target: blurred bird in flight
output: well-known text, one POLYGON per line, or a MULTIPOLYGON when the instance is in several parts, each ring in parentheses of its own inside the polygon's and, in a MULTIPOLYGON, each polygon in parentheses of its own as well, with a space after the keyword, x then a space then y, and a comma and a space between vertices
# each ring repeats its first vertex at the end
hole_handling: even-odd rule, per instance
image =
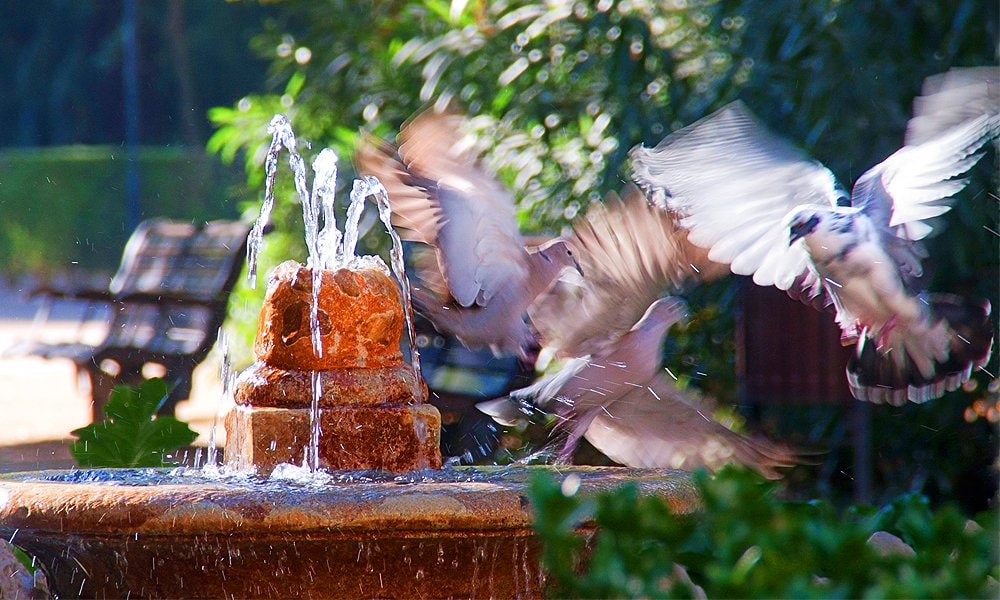
POLYGON ((988 360, 993 340, 989 303, 945 294, 919 294, 916 285, 926 253, 920 241, 935 229, 929 220, 950 210, 953 196, 968 183, 961 177, 983 156, 983 147, 1000 131, 1000 68, 957 69, 928 79, 915 103, 903 147, 861 175, 848 198, 828 169, 764 128, 743 104, 738 102, 668 136, 656 148, 636 147, 631 152, 634 178, 654 204, 679 214, 692 242, 709 250, 710 259, 729 264, 734 274, 751 275, 758 285, 773 285, 809 303, 834 306, 844 345, 858 344, 846 369, 850 390, 857 399, 896 404, 926 401, 958 387, 988 360))
POLYGON ((661 347, 666 330, 685 315, 685 303, 664 293, 729 273, 727 268, 707 260, 707 252, 689 243, 671 214, 648 205, 638 188, 630 187, 622 200, 615 195, 574 223, 574 234, 565 239, 556 239, 531 252, 525 249, 514 218, 513 197, 461 144, 461 116, 423 112, 401 128, 398 150, 370 138, 356 157, 360 172, 377 176, 388 191, 395 225, 409 231, 410 238, 435 247, 436 268, 423 268, 422 277, 439 294, 419 293, 414 304, 441 330, 472 346, 522 352, 536 340, 567 361, 560 370, 505 398, 479 404, 480 409, 506 425, 519 421, 533 410, 549 410, 561 417, 558 431, 567 435, 559 457, 566 461, 583 435, 615 460, 627 465, 684 468, 738 461, 773 475, 773 467, 791 464, 790 454, 766 442, 752 441, 720 425, 703 411, 694 395, 682 393, 660 373, 661 347), (534 330, 523 319, 528 314, 534 330))
POLYGON ((462 144, 462 116, 427 112, 418 115, 400 129, 398 150, 370 138, 355 157, 361 173, 376 175, 388 192, 394 225, 408 233, 408 238, 435 247, 438 272, 424 279, 438 282, 439 297, 424 290, 414 290, 413 303, 443 333, 450 334, 472 348, 488 346, 498 353, 516 353, 526 358, 534 344, 534 334, 522 318, 528 307, 567 268, 581 269, 569 244, 558 238, 536 248, 526 248, 516 221, 513 195, 479 165, 474 154, 462 144))

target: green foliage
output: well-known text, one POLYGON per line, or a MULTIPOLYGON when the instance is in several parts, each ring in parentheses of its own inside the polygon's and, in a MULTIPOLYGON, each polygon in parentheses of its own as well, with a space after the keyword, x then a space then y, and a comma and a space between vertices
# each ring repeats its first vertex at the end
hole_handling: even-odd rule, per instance
MULTIPOLYGON (((124 195, 127 158, 119 146, 67 146, 41 149, 0 149, 0 262, 6 275, 24 273, 43 274, 78 268, 113 272, 117 266, 126 240, 131 233, 125 226, 124 195)), ((160 216, 198 220, 234 217, 237 213, 230 203, 227 188, 239 183, 232 170, 224 168, 215 157, 198 150, 193 152, 176 147, 162 148, 148 147, 140 151, 141 185, 141 214, 145 217, 160 216)))
POLYGON ((80 467, 160 467, 170 465, 163 460, 165 454, 192 443, 198 435, 184 423, 171 416, 153 416, 168 393, 168 387, 162 379, 154 378, 142 382, 137 390, 128 386, 116 386, 104 408, 107 420, 71 431, 79 439, 72 444, 70 450, 80 467))
POLYGON ((672 514, 663 499, 641 495, 633 484, 589 497, 567 496, 548 475, 538 475, 530 482, 529 495, 536 514, 536 529, 543 543, 543 564, 551 578, 553 593, 560 597, 692 597, 696 584, 710 597, 881 598, 886 597, 985 597, 996 592, 998 568, 998 523, 996 507, 971 524, 958 510, 947 506, 932 513, 926 499, 916 494, 905 495, 880 509, 857 505, 840 514, 826 502, 796 502, 779 499, 776 485, 749 471, 726 468, 713 478, 702 472, 693 475, 703 503, 699 511, 685 515, 672 514), (914 556, 896 553, 880 554, 867 540, 875 531, 886 531, 899 537, 916 551, 914 556), (574 530, 585 522, 597 528, 588 543, 574 530))

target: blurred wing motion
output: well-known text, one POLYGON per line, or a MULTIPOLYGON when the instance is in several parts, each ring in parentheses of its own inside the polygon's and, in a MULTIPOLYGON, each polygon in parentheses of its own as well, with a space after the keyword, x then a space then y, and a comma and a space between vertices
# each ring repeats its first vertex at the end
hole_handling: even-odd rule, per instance
POLYGON ((513 197, 501 184, 480 168, 463 143, 462 132, 463 120, 459 115, 424 112, 402 126, 399 136, 400 145, 396 153, 387 145, 373 141, 362 147, 356 158, 359 172, 377 176, 388 192, 394 225, 410 231, 409 238, 437 247, 438 264, 453 298, 461 306, 484 305, 504 287, 520 285, 527 277, 526 254, 515 218, 513 197))
POLYGON ((547 346, 558 356, 569 357, 603 353, 636 323, 652 302, 666 293, 676 293, 688 284, 716 279, 729 273, 727 266, 708 260, 706 251, 687 242, 687 233, 677 225, 675 215, 647 204, 640 190, 630 185, 621 199, 612 194, 604 203, 593 205, 585 217, 575 220, 569 242, 576 251, 585 277, 569 270, 528 309, 533 323, 547 346))
POLYGON ((777 477, 776 468, 793 466, 798 461, 792 452, 770 441, 746 437, 729 429, 714 419, 692 393, 682 391, 660 374, 643 385, 634 387, 616 400, 598 410, 585 434, 586 439, 596 448, 618 463, 634 467, 681 469, 688 470, 704 467, 714 470, 731 463, 744 465, 772 478, 777 477))
POLYGON ((709 258, 729 263, 734 273, 750 275, 758 285, 774 285, 808 301, 827 300, 834 304, 846 344, 858 341, 858 351, 848 367, 848 380, 855 398, 880 402, 926 401, 956 387, 988 359, 992 337, 988 304, 920 298, 911 289, 911 279, 921 276, 924 250, 916 243, 933 229, 924 221, 950 210, 952 196, 967 184, 958 178, 980 160, 982 146, 998 133, 1000 106, 980 99, 989 96, 991 83, 975 84, 965 75, 947 74, 928 83, 923 99, 917 102, 911 137, 920 143, 905 146, 861 176, 853 188, 849 207, 829 170, 765 130, 742 104, 735 103, 669 136, 655 148, 638 147, 632 151, 635 178, 653 202, 683 214, 681 224, 691 230, 690 241, 710 249, 709 258), (948 108, 946 99, 965 99, 973 105, 948 108), (975 106, 986 107, 988 112, 980 115, 975 106), (972 338, 956 332, 974 330, 972 338))
POLYGON ((907 125, 905 139, 905 146, 919 145, 967 121, 984 114, 995 113, 1000 105, 1000 67, 986 67, 960 68, 926 78, 923 84, 921 95, 914 100, 913 115, 907 125))
POLYGON ((682 214, 681 225, 690 230, 689 241, 709 250, 709 259, 728 264, 735 274, 752 276, 757 285, 774 285, 785 291, 795 284, 811 289, 810 298, 820 293, 821 285, 808 267, 808 256, 802 247, 788 245, 787 214, 802 207, 834 208, 845 197, 830 171, 763 127, 742 103, 736 102, 705 118, 670 135, 654 148, 636 147, 631 153, 635 181, 646 191, 651 202, 682 214))
POLYGON ((515 218, 513 196, 494 178, 482 169, 460 135, 464 121, 459 115, 424 112, 405 124, 400 133, 398 151, 372 139, 360 149, 356 159, 359 172, 377 176, 388 192, 394 225, 409 230, 409 238, 434 246, 440 277, 428 277, 447 289, 448 297, 436 297, 421 290, 414 290, 414 303, 442 332, 452 334, 469 347, 489 346, 498 352, 516 352, 522 354, 533 344, 533 335, 522 318, 529 304, 547 287, 563 268, 576 266, 571 249, 559 240, 531 252, 526 251, 515 218))

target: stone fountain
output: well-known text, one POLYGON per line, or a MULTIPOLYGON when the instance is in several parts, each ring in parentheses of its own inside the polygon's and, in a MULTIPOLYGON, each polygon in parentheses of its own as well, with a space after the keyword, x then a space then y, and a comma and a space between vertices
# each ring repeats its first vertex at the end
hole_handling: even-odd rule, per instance
POLYGON ((400 342, 408 311, 406 278, 394 281, 382 261, 353 261, 353 251, 337 265, 314 259, 308 267, 290 261, 277 266, 270 276, 254 348, 257 361, 240 375, 234 387, 235 407, 227 416, 226 468, 44 471, 0 476, 0 535, 37 557, 47 574, 50 588, 59 597, 318 598, 351 597, 538 597, 545 586, 525 488, 529 473, 542 469, 573 482, 568 488, 587 494, 632 480, 645 492, 665 497, 675 511, 688 511, 697 503, 693 487, 685 474, 622 468, 443 468, 439 449, 440 415, 427 399, 416 355, 409 365, 402 360, 400 342))
POLYGON ((400 341, 404 318, 396 284, 380 269, 321 271, 317 310, 323 354, 318 356, 313 349, 309 314, 312 303, 314 279, 311 270, 289 260, 273 271, 261 315, 254 351, 259 361, 243 372, 235 385, 236 408, 227 417, 226 463, 236 469, 256 468, 258 473, 269 474, 276 465, 300 460, 306 453, 311 434, 312 405, 315 399, 320 435, 317 449, 318 467, 343 470, 372 469, 401 472, 427 468, 441 469, 440 438, 440 415, 435 407, 422 401, 427 396, 417 373, 401 359, 400 341))

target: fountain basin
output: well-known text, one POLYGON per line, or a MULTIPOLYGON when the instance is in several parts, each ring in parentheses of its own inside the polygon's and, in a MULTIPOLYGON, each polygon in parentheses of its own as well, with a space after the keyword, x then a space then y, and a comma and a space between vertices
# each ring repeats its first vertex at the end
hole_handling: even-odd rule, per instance
POLYGON ((676 512, 691 511, 697 503, 694 487, 685 473, 619 468, 571 468, 529 467, 488 472, 467 469, 425 470, 397 478, 353 473, 350 481, 322 485, 252 479, 209 480, 200 475, 174 476, 167 470, 142 469, 138 482, 128 482, 136 470, 50 471, 6 475, 0 478, 0 534, 41 560, 53 592, 64 597, 290 597, 313 598, 350 597, 538 597, 545 587, 525 489, 529 472, 546 469, 559 476, 578 475, 584 495, 634 480, 644 493, 661 495, 676 512))

